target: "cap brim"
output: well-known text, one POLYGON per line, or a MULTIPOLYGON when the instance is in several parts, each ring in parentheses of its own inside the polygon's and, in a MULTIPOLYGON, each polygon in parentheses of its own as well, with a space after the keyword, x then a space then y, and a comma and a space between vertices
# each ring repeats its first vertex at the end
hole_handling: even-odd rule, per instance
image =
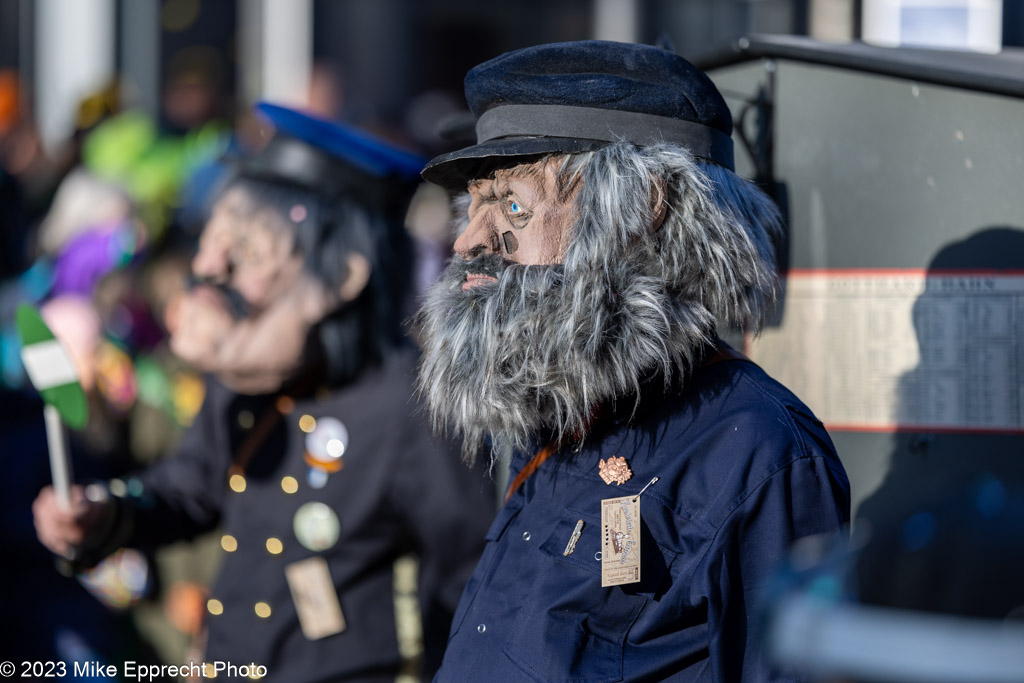
POLYGON ((380 178, 395 176, 415 178, 423 166, 423 158, 366 132, 349 125, 264 101, 256 104, 254 110, 272 125, 277 133, 287 135, 336 157, 370 175, 380 178))
POLYGON ((595 150, 610 144, 608 141, 589 139, 540 136, 511 136, 492 140, 438 156, 431 160, 422 171, 421 175, 426 180, 452 190, 465 190, 467 183, 471 180, 484 177, 496 168, 513 163, 516 159, 554 153, 576 153, 595 150))

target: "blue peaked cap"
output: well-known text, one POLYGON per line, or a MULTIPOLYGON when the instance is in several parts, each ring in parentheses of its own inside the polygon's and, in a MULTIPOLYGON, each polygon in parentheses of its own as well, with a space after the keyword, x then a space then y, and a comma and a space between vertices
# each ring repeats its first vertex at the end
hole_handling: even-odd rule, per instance
POLYGON ((452 188, 465 189, 466 182, 501 164, 513 163, 519 157, 553 153, 575 153, 597 149, 619 139, 642 146, 666 142, 684 147, 695 157, 733 169, 732 118, 725 100, 708 77, 680 55, 654 46, 591 40, 540 45, 506 53, 472 68, 465 78, 466 99, 476 119, 477 144, 433 159, 422 172, 425 179, 452 188))
POLYGON ((276 132, 268 146, 257 155, 241 164, 245 171, 312 186, 334 186, 339 189, 377 179, 391 179, 408 181, 418 176, 426 160, 421 157, 354 127, 267 102, 260 102, 255 107, 256 112, 273 125, 276 132))

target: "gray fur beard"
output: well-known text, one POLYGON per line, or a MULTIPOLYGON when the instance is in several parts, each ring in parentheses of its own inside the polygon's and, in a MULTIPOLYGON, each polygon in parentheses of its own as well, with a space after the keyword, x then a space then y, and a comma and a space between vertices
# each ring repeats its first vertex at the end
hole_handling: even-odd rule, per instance
POLYGON ((490 438, 491 462, 540 445, 539 439, 576 440, 586 437, 591 417, 600 406, 625 396, 639 400, 643 380, 659 374, 667 385, 679 388, 701 353, 714 338, 716 325, 758 327, 774 301, 776 278, 771 234, 780 228, 778 212, 766 196, 724 168, 696 163, 685 150, 666 145, 640 149, 618 142, 598 151, 564 157, 561 172, 567 183, 576 177, 583 182, 576 200, 576 219, 564 265, 526 266, 507 262, 495 254, 468 260, 455 257, 441 278, 428 292, 413 325, 422 348, 418 385, 436 430, 454 429, 463 439, 463 458, 472 462, 490 438), (656 177, 666 178, 667 212, 661 227, 654 232, 650 197, 657 195, 656 177), (468 272, 493 274, 499 281, 461 291, 468 272))

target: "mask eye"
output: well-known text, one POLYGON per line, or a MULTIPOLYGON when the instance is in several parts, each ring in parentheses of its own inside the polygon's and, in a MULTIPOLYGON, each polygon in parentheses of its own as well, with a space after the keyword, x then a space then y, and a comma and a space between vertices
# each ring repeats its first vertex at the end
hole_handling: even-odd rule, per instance
POLYGON ((521 203, 516 199, 512 197, 508 197, 505 201, 505 212, 508 219, 512 226, 520 229, 526 226, 530 219, 531 215, 521 203))

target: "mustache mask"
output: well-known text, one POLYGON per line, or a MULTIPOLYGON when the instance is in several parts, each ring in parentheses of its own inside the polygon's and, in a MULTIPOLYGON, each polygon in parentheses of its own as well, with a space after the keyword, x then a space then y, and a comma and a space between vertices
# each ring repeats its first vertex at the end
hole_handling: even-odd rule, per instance
POLYGON ((201 286, 210 288, 220 295, 233 319, 237 321, 247 318, 252 314, 252 308, 240 292, 229 286, 209 278, 202 278, 194 275, 189 275, 186 285, 188 292, 201 286))

